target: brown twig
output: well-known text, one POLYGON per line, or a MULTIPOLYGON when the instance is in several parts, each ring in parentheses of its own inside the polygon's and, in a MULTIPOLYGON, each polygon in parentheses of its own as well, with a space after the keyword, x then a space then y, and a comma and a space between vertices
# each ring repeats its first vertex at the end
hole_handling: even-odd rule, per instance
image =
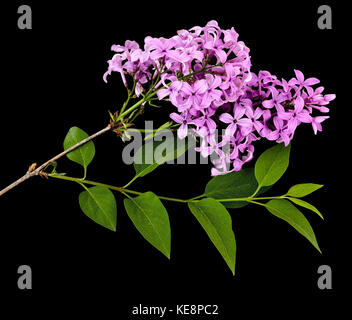
POLYGON ((35 163, 30 166, 26 174, 8 186, 2 190, 0 192, 0 196, 1 196, 10 190, 14 188, 25 181, 34 176, 41 175, 42 177, 43 169, 44 169, 49 165, 70 152, 76 149, 97 137, 101 135, 110 130, 114 129, 114 124, 110 123, 108 126, 92 135, 83 140, 82 140, 73 146, 57 155, 36 168, 36 164, 35 163))

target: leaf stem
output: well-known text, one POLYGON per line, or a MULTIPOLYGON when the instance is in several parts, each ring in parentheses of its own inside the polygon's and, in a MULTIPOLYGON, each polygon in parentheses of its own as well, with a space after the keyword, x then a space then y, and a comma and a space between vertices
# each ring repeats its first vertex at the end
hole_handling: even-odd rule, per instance
POLYGON ((252 198, 258 193, 262 186, 261 187, 260 183, 255 191, 249 198, 252 198))
MULTIPOLYGON (((57 174, 49 174, 48 177, 55 178, 68 181, 97 186, 107 187, 107 188, 123 193, 127 193, 131 194, 138 195, 142 194, 144 192, 140 192, 124 188, 125 187, 119 187, 94 181, 88 180, 84 180, 80 178, 76 178, 57 174)), ((158 196, 160 199, 169 201, 187 203, 185 202, 189 202, 189 200, 174 198, 162 196, 158 196)))
POLYGON ((241 198, 234 198, 220 199, 216 199, 217 201, 222 202, 242 201, 246 201, 250 202, 252 200, 262 200, 279 199, 286 199, 287 197, 283 195, 283 196, 259 197, 253 197, 253 196, 241 198))
MULTIPOLYGON (((84 184, 105 187, 119 192, 123 194, 127 193, 128 194, 141 195, 143 192, 128 189, 125 187, 132 183, 133 179, 126 185, 123 187, 119 187, 99 182, 72 177, 62 175, 54 173, 48 175, 48 177, 55 178, 68 181, 77 182, 80 184, 84 184)), ((263 205, 259 202, 255 201, 256 200, 279 199, 288 198, 284 196, 275 196, 271 197, 260 197, 254 198, 248 197, 244 198, 222 199, 215 199, 220 202, 241 201, 246 201, 252 203, 263 205)), ((199 198, 205 197, 205 195, 200 195, 190 199, 182 199, 163 196, 158 195, 159 198, 163 200, 182 203, 197 202, 199 198)))
POLYGON ((188 200, 190 202, 194 200, 196 200, 200 198, 204 197, 206 196, 202 194, 202 195, 197 196, 192 198, 188 200))
POLYGON ((135 175, 127 184, 122 187, 124 189, 128 187, 130 185, 138 178, 139 178, 139 175, 135 175))
POLYGON ((266 207, 266 205, 262 203, 256 201, 250 200, 248 200, 248 202, 256 204, 262 206, 266 207))

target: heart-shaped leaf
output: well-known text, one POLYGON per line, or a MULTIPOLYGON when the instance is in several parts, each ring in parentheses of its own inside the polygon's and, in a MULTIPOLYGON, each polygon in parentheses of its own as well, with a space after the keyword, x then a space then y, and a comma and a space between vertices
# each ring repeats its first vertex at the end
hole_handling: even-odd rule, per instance
MULTIPOLYGON (((95 147, 93 142, 90 141, 85 144, 67 154, 67 156, 70 160, 75 162, 81 165, 86 169, 93 159, 95 154, 95 147)), ((66 150, 83 140, 88 138, 88 134, 79 128, 77 127, 72 127, 68 132, 65 138, 64 143, 64 150, 66 150)))
POLYGON ((94 186, 82 192, 79 196, 79 203, 82 210, 87 216, 97 223, 113 231, 116 231, 116 219, 117 213, 116 202, 115 198, 113 194, 108 188, 100 186, 94 186))

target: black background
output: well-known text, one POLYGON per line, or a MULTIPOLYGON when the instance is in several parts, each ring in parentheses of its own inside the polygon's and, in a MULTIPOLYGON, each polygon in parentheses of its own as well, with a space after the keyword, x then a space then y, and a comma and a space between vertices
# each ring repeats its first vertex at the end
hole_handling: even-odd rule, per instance
MULTIPOLYGON (((244 311, 248 316, 268 314, 275 318, 287 314, 323 314, 329 309, 340 310, 336 303, 342 299, 342 289, 349 275, 343 271, 344 259, 348 254, 343 228, 347 223, 341 183, 348 178, 343 163, 349 146, 342 130, 342 120, 349 112, 342 99, 345 72, 342 66, 344 46, 339 37, 346 31, 341 13, 345 10, 334 2, 267 2, 260 4, 248 1, 214 2, 131 2, 125 3, 100 1, 93 4, 82 2, 27 2, 33 10, 33 30, 17 30, 17 7, 23 3, 1 4, 2 23, 1 76, 2 80, 0 128, 1 146, 0 175, 1 186, 6 186, 23 174, 32 162, 42 163, 62 150, 62 142, 70 126, 77 126, 91 134, 105 126, 108 120, 107 110, 117 110, 126 97, 118 74, 112 75, 108 84, 103 83, 102 76, 112 55, 110 48, 112 44, 123 44, 126 39, 136 40, 141 44, 146 35, 171 37, 177 30, 205 24, 214 18, 222 28, 234 27, 251 51, 253 71, 268 70, 279 77, 292 78, 294 68, 302 70, 307 77, 317 76, 328 93, 337 93, 337 99, 331 103, 330 119, 323 123, 323 132, 315 136, 310 126, 304 124, 298 129, 292 146, 290 167, 278 184, 271 189, 270 194, 281 194, 294 184, 308 182, 325 184, 324 188, 306 198, 326 216, 325 222, 311 212, 304 211, 312 225, 323 253, 319 254, 305 239, 286 223, 274 217, 260 207, 249 206, 231 212, 237 243, 236 277, 234 277, 195 219, 182 204, 166 203, 172 227, 172 251, 170 262, 139 235, 125 213, 121 196, 117 195, 118 213, 117 232, 113 233, 95 224, 82 213, 78 204, 79 186, 71 183, 33 178, 0 198, 1 271, 0 275, 1 291, 17 306, 12 312, 47 316, 46 306, 55 314, 100 312, 102 320, 109 314, 118 319, 131 319, 132 306, 140 304, 171 306, 178 304, 219 304, 221 317, 229 319, 244 311), (17 288, 17 267, 23 264, 31 265, 33 272, 33 290, 22 291, 17 288), (324 263, 333 269, 333 289, 321 291, 317 286, 317 268, 324 263), (333 15, 333 30, 321 30, 317 27, 318 7, 322 4, 330 4, 333 15)), ((134 184, 134 188, 141 191, 153 190, 157 194, 186 198, 201 193, 210 176, 210 167, 205 165, 165 165, 134 184)), ((95 140, 96 157, 88 169, 88 178, 116 185, 123 185, 133 176, 133 168, 125 166, 121 160, 122 142, 111 133, 95 140)), ((57 169, 73 176, 81 176, 81 167, 62 158, 57 169)), ((161 123, 170 111, 171 105, 167 111, 147 111, 145 117, 161 123)), ((257 157, 269 144, 259 144, 256 153, 257 157)))

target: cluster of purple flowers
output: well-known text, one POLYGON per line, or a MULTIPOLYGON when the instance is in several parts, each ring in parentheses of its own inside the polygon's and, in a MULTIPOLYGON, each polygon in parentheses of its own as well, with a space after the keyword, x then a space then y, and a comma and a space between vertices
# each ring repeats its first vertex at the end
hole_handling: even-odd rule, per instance
POLYGON ((322 95, 324 87, 311 88, 320 81, 315 78, 305 79, 301 71, 295 69, 295 77, 288 81, 279 79, 267 71, 261 71, 257 74, 252 73, 249 50, 242 41, 238 41, 238 35, 233 28, 226 30, 221 30, 216 21, 211 21, 204 27, 194 27, 189 30, 181 30, 170 39, 146 37, 143 51, 135 41, 126 41, 125 46, 113 45, 112 50, 117 52, 109 62, 108 70, 104 75, 104 80, 113 71, 119 72, 125 85, 127 86, 125 75, 129 74, 134 78, 136 96, 144 95, 152 89, 162 101, 168 99, 176 108, 175 112, 171 112, 170 117, 179 124, 178 133, 179 138, 184 139, 190 130, 202 140, 197 150, 205 157, 211 155, 214 166, 212 176, 240 170, 244 164, 252 159, 254 150, 253 142, 264 138, 288 145, 293 136, 298 125, 302 123, 310 123, 315 133, 322 130, 321 124, 328 116, 316 115, 316 112, 325 113, 329 111, 327 104, 336 97, 332 94, 322 95))

